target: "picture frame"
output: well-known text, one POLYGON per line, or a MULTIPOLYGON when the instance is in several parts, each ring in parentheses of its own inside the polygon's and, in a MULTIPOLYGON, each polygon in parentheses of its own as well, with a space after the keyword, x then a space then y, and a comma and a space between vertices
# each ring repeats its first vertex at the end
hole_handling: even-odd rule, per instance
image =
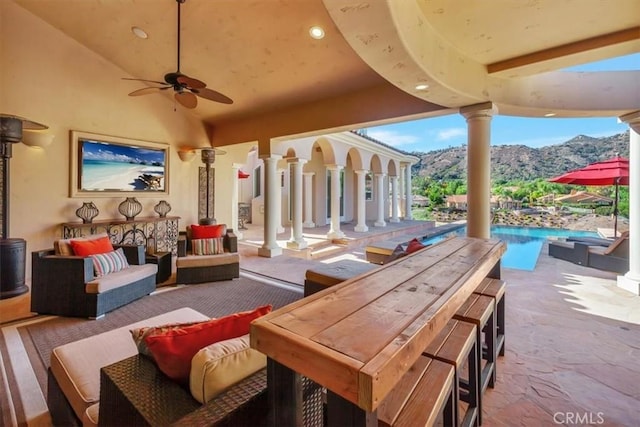
POLYGON ((70 197, 116 197, 124 195, 147 196, 169 195, 169 145, 160 143, 72 130, 70 134, 70 197))

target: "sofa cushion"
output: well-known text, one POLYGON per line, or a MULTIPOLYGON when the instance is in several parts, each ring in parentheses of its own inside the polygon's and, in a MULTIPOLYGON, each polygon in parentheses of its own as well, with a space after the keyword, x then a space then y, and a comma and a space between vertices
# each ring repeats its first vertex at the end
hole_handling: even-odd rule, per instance
POLYGON ((413 238, 408 244, 406 251, 407 254, 410 254, 426 247, 425 245, 420 242, 417 238, 413 238))
POLYGON ((224 237, 219 237, 215 238, 196 239, 192 240, 192 251, 194 255, 212 255, 224 253, 224 237))
POLYGON ((79 256, 89 256, 89 255, 105 253, 114 251, 112 244, 108 237, 105 236, 100 238, 88 240, 79 240, 73 239, 69 242, 73 250, 74 255, 79 256))
POLYGON ((85 292, 90 293, 102 293, 121 286, 129 284, 136 281, 141 280, 150 276, 155 276, 157 272, 157 265, 149 263, 150 264, 136 265, 131 265, 127 268, 120 271, 114 272, 101 277, 97 277, 85 284, 85 292))
POLYGON ((201 403, 207 402, 231 386, 266 366, 266 356, 249 346, 249 333, 240 337, 218 342, 205 347, 198 351, 192 360, 189 381, 192 396, 201 403))
POLYGON ((178 257, 176 261, 176 265, 178 268, 209 267, 220 265, 225 265, 235 263, 239 263, 240 260, 238 252, 229 253, 228 251, 224 253, 215 255, 195 255, 183 257, 178 257))
POLYGON ((250 311, 241 312, 183 328, 170 330, 165 333, 148 336, 145 341, 160 370, 171 379, 186 384, 189 380, 189 374, 191 367, 191 361, 193 357, 201 348, 220 341, 238 337, 249 333, 250 324, 253 320, 270 312, 272 305, 265 305, 250 311))
POLYGON ((174 323, 155 326, 145 326, 133 329, 130 331, 134 342, 135 343, 139 353, 153 359, 153 356, 147 347, 145 339, 151 335, 164 334, 171 330, 176 330, 199 323, 202 323, 202 320, 197 322, 179 323, 174 323))
POLYGON ((195 240, 196 239, 204 239, 221 237, 225 234, 226 230, 226 225, 222 224, 216 225, 197 225, 193 224, 195 225, 191 225, 191 234, 190 238, 195 240))
POLYGON ((78 418, 82 419, 86 409, 99 400, 100 384, 100 368, 134 355, 138 352, 128 330, 133 328, 171 323, 208 320, 208 317, 190 308, 182 308, 106 332, 66 344, 55 348, 51 354, 51 371, 78 418))
POLYGON ((118 248, 117 250, 110 252, 98 254, 90 255, 92 259, 94 268, 94 273, 96 277, 100 277, 110 273, 119 271, 129 267, 128 262, 122 248, 118 248))
POLYGON ((108 236, 107 233, 101 233, 82 237, 66 239, 61 239, 54 242, 54 247, 55 255, 68 256, 73 256, 74 254, 73 249, 70 244, 71 240, 79 241, 86 240, 93 240, 102 238, 108 236))

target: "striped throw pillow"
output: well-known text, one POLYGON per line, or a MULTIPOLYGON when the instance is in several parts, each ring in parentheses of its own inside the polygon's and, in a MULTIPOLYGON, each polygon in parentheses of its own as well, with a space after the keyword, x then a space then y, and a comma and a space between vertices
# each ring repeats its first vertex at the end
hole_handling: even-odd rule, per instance
POLYGON ((96 277, 100 277, 110 273, 119 271, 130 266, 129 265, 121 247, 116 250, 111 252, 101 254, 89 255, 92 259, 94 268, 94 273, 96 277))
POLYGON ((220 254, 224 253, 223 241, 224 239, 222 236, 217 238, 197 239, 192 240, 192 250, 194 255, 209 255, 220 254))

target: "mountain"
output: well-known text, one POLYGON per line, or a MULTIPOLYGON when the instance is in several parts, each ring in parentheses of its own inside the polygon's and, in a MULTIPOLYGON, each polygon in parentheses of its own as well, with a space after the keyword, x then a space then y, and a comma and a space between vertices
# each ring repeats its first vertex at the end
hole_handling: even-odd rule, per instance
MULTIPOLYGON (((629 131, 626 132, 606 137, 596 138, 584 135, 579 135, 563 143, 539 148, 534 148, 522 145, 500 145, 491 147, 491 178, 493 183, 521 180, 547 179, 571 170, 583 167, 590 163, 607 159, 618 155, 629 158, 629 131)), ((413 173, 422 176, 427 176, 437 180, 450 180, 457 179, 466 180, 467 158, 467 146, 461 146, 427 152, 415 152, 409 153, 421 159, 413 166, 413 173)))

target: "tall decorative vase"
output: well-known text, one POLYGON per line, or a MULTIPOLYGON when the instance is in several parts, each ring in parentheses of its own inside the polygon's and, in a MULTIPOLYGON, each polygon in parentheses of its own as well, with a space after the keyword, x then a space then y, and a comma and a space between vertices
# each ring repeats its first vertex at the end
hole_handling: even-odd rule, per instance
POLYGON ((96 217, 99 213, 98 209, 93 202, 83 202, 82 206, 76 210, 76 214, 85 224, 92 223, 92 219, 96 217))
POLYGON ((129 221, 134 220, 136 215, 138 215, 142 210, 142 204, 134 197, 127 197, 124 201, 119 204, 118 209, 121 214, 125 216, 126 220, 129 221))
POLYGON ((160 217, 164 218, 171 210, 171 205, 166 201, 165 200, 161 200, 158 204, 154 206, 154 210, 160 217))

